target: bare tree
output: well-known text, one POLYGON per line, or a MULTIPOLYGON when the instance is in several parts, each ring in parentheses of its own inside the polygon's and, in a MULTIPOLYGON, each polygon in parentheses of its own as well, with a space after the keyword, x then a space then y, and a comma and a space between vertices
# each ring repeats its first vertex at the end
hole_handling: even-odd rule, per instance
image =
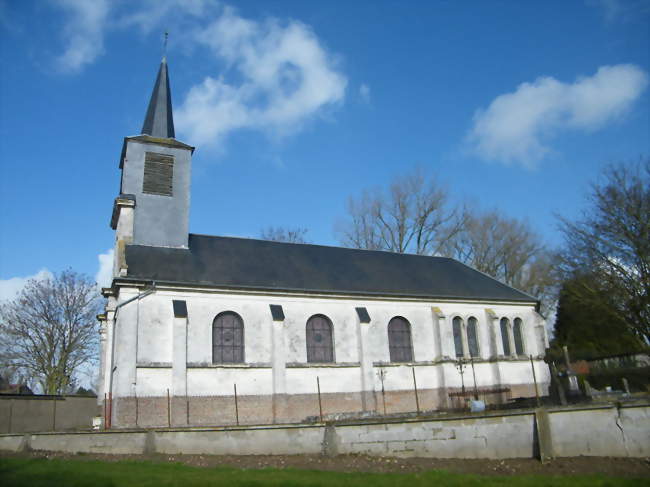
POLYGON ((359 199, 349 198, 347 206, 348 217, 337 229, 341 244, 350 247, 377 250, 386 250, 401 253, 413 253, 423 255, 435 255, 462 229, 464 221, 464 211, 450 204, 447 190, 434 179, 426 177, 420 169, 409 174, 395 179, 390 185, 387 192, 380 190, 370 191, 366 190, 359 199))
POLYGON ((52 394, 64 392, 73 381, 81 365, 96 361, 97 353, 98 330, 95 317, 100 305, 95 284, 92 280, 68 269, 52 278, 29 281, 15 300, 0 305, 0 366, 22 370, 40 384, 44 393, 52 394))
POLYGON ((468 212, 464 228, 449 242, 442 253, 456 259, 509 285, 540 299, 542 303, 542 313, 546 314, 554 304, 556 291, 556 280, 552 265, 553 259, 551 254, 545 247, 540 237, 532 230, 527 222, 504 216, 495 210, 485 212, 468 212))
POLYGON ((308 231, 307 229, 300 227, 292 227, 294 228, 277 226, 278 227, 270 226, 269 227, 262 229, 260 233, 260 238, 266 240, 281 242, 296 243, 309 243, 305 237, 308 231))
POLYGON ((578 280, 579 285, 571 286, 572 295, 586 306, 602 306, 605 298, 607 306, 614 310, 621 321, 647 343, 650 343, 650 157, 635 163, 610 165, 604 170, 601 181, 593 184, 589 200, 590 206, 575 223, 561 217, 561 228, 565 238, 565 249, 562 255, 562 269, 567 279, 587 274, 595 276, 605 293, 585 284, 590 280, 578 280))

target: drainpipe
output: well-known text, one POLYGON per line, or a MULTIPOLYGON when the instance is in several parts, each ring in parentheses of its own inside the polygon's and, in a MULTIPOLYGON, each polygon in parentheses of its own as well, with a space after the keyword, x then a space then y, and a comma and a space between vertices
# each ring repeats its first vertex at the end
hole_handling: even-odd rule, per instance
MULTIPOLYGON (((156 291, 156 286, 155 281, 151 281, 151 288, 121 303, 116 306, 113 321, 113 325, 111 337, 111 367, 109 381, 109 388, 108 392, 111 404, 110 412, 112 417, 112 397, 113 375, 117 367, 115 364, 115 340, 117 321, 120 308, 134 301, 140 300, 156 291)), ((138 317, 139 319, 139 312, 138 317)))

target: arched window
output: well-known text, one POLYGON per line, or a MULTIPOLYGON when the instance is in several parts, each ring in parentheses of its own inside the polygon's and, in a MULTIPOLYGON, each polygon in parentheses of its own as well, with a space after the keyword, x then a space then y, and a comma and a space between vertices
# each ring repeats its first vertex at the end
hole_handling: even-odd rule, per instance
POLYGON ((504 355, 507 356, 511 355, 510 345, 509 332, 509 320, 505 317, 500 320, 500 328, 503 347, 504 355))
POLYGON ((413 358, 410 325, 408 321, 401 317, 393 317, 388 324, 388 334, 390 358, 391 362, 412 362, 413 358))
POLYGON ((471 357, 479 357, 479 349, 477 335, 477 328, 478 322, 475 317, 471 317, 468 319, 467 330, 467 336, 469 351, 471 357))
POLYGON ((319 363, 334 362, 332 328, 331 322, 325 315, 314 315, 307 321, 306 328, 307 361, 319 363))
POLYGON ((452 322, 454 343, 455 347, 455 351, 456 357, 463 357, 464 355, 463 347, 462 328, 462 319, 459 317, 454 317, 452 322))
POLYGON ((229 311, 220 314, 215 318, 212 328, 213 363, 244 363, 244 331, 243 320, 238 314, 229 311))
POLYGON ((523 355, 524 351, 522 335, 522 321, 519 317, 514 319, 513 333, 514 337, 515 349, 517 355, 523 355))

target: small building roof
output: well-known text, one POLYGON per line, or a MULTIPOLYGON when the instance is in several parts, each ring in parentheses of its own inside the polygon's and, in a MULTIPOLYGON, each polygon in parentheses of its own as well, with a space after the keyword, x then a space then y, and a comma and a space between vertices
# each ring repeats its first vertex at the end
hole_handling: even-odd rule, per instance
POLYGON ((126 246, 127 280, 151 280, 160 282, 213 287, 346 294, 448 299, 504 301, 534 303, 538 300, 451 258, 413 255, 306 244, 287 243, 252 239, 189 234, 189 249, 180 249, 132 245, 126 246))

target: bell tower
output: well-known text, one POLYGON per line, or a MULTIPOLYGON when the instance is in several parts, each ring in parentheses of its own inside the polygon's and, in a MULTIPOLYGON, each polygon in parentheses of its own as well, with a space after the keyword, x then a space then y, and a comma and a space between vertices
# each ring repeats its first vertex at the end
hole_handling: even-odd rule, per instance
POLYGON ((140 135, 125 137, 119 164, 121 171, 120 193, 115 201, 110 225, 116 232, 114 277, 128 275, 125 258, 125 247, 130 244, 174 248, 188 248, 191 160, 194 148, 175 139, 170 85, 166 58, 163 57, 152 93, 140 135))

